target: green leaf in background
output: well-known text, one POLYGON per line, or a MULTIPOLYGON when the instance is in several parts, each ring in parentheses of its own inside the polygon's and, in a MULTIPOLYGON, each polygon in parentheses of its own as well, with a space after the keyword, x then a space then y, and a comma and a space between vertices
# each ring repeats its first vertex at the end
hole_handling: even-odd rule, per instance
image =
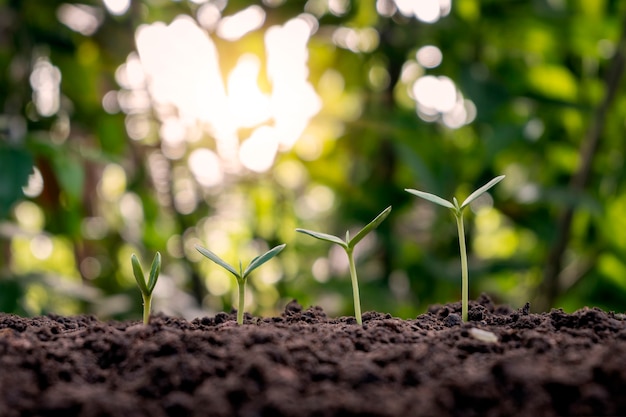
POLYGON ((33 167, 33 161, 31 155, 23 149, 0 145, 0 218, 6 216, 13 204, 24 196, 22 187, 27 184, 28 178, 32 171, 33 167))
POLYGON ((58 148, 52 157, 54 171, 60 185, 72 203, 80 203, 83 195, 85 175, 83 167, 81 163, 77 158, 67 154, 65 150, 61 148, 58 148))

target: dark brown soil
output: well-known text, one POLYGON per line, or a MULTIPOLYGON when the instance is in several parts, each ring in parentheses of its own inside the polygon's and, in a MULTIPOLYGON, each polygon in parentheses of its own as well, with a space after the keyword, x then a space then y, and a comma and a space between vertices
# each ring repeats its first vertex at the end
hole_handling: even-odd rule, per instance
POLYGON ((148 327, 134 322, 103 323, 94 318, 49 316, 30 319, 0 313, 0 416, 127 416, 423 416, 531 416, 626 415, 626 321, 623 315, 586 308, 569 315, 557 310, 542 314, 529 314, 527 305, 518 311, 494 306, 485 296, 470 305, 470 322, 460 323, 460 304, 435 306, 415 320, 400 320, 381 313, 365 313, 362 328, 351 318, 328 319, 320 308, 302 309, 295 301, 289 304, 280 318, 247 318, 246 324, 237 327, 233 313, 189 321, 157 315, 148 327), (486 335, 471 329, 487 330, 486 335))

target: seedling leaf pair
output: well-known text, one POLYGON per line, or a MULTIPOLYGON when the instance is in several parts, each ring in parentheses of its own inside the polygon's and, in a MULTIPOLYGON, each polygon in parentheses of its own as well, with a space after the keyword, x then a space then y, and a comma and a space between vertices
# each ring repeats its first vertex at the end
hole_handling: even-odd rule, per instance
POLYGON ((233 274, 237 281, 239 296, 239 304, 237 312, 237 324, 243 324, 243 313, 245 302, 245 283, 250 273, 280 253, 285 248, 286 244, 282 244, 273 248, 265 253, 254 258, 250 263, 245 270, 243 270, 241 261, 239 261, 239 272, 233 267, 213 252, 205 248, 198 245, 195 246, 198 251, 204 256, 233 274))
POLYGON ((462 317, 463 321, 467 321, 468 317, 468 274, 467 259, 464 230, 463 217, 463 209, 506 177, 502 175, 492 179, 487 183, 470 194, 460 206, 456 198, 451 202, 433 194, 413 189, 405 189, 407 192, 434 203, 452 210, 455 216, 457 223, 461 261, 462 277, 462 317))
POLYGON ((393 207, 389 206, 355 235, 351 240, 348 232, 346 232, 346 241, 336 236, 324 233, 298 228, 296 231, 327 242, 334 243, 340 246, 346 251, 349 262, 355 310, 355 316, 358 324, 362 325, 361 309, 358 282, 353 254, 354 247, 368 234, 382 223, 387 217, 393 207))
POLYGON ((313 237, 322 240, 337 244, 347 250, 351 250, 368 234, 377 227, 384 221, 391 211, 392 207, 390 205, 373 220, 363 228, 350 240, 349 232, 346 232, 346 239, 345 241, 336 236, 324 233, 298 228, 296 231, 313 237))
POLYGON ((459 206, 455 198, 453 198, 453 202, 451 202, 433 194, 413 189, 405 189, 405 191, 432 202, 455 211, 465 208, 467 206, 499 182, 505 178, 504 174, 493 179, 483 186, 473 192, 465 199, 463 203, 459 206))
POLYGON ((159 276, 161 265, 161 256, 159 252, 157 252, 153 260, 148 280, 146 281, 143 270, 139 261, 135 254, 131 254, 131 261, 134 277, 142 295, 143 303, 143 323, 148 325, 150 313, 152 297, 152 293, 156 285, 159 276))

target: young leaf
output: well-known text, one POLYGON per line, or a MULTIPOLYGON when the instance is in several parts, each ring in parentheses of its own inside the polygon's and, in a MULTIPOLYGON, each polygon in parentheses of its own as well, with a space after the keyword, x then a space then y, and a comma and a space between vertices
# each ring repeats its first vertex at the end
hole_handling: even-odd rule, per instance
POLYGON ((347 242, 349 248, 353 248, 369 233, 380 225, 387 217, 391 211, 392 207, 390 205, 374 219, 356 234, 351 240, 347 242))
POLYGON ((195 248, 203 255, 214 262, 230 272, 237 278, 240 278, 240 274, 230 265, 223 260, 217 255, 209 250, 202 247, 196 244, 195 248))
POLYGON ((506 177, 504 174, 493 179, 486 184, 475 191, 468 196, 462 204, 461 209, 468 205, 477 198, 495 185, 506 177))
POLYGON ((429 201, 448 208, 453 210, 455 209, 454 205, 450 202, 436 195, 417 190, 411 189, 406 189, 404 190, 419 197, 425 199, 429 201))
POLYGON ((347 243, 335 236, 329 234, 312 231, 304 229, 299 229, 299 228, 295 231, 303 233, 318 239, 337 244, 347 249, 347 243))
POLYGON ((282 244, 275 247, 264 254, 256 257, 251 262, 248 266, 243 273, 243 278, 246 278, 252 271, 268 261, 274 257, 279 253, 285 248, 286 244, 282 244))
POLYGON ((152 263, 147 288, 150 294, 152 293, 155 287, 157 280, 159 276, 161 265, 161 256, 159 252, 156 252, 155 256, 152 263))
POLYGON ((151 293, 147 288, 143 271, 139 261, 136 255, 132 253, 131 258, 131 262, 135 279, 142 293, 147 295, 151 293))

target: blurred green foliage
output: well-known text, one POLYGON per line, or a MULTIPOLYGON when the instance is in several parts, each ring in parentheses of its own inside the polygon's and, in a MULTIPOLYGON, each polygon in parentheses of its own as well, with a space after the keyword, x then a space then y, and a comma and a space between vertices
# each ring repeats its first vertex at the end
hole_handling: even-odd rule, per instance
MULTIPOLYGON (((334 232, 360 227, 389 204, 395 209, 358 254, 363 309, 383 311, 407 318, 425 310, 428 305, 460 299, 460 269, 454 225, 447 213, 402 192, 409 187, 460 199, 495 175, 508 176, 488 197, 477 201, 467 219, 471 299, 485 291, 498 301, 517 307, 529 300, 536 310, 556 306, 572 310, 588 304, 622 311, 626 292, 626 207, 624 153, 626 90, 623 83, 626 5, 618 1, 536 0, 532 1, 422 0, 423 4, 435 3, 440 17, 413 16, 391 0, 225 1, 157 0, 123 1, 0 0, 0 311, 25 314, 90 312, 102 317, 139 318, 142 302, 133 281, 129 254, 162 252, 163 268, 153 310, 190 317, 230 308, 234 300, 234 282, 224 273, 193 251, 195 243, 225 255, 225 261, 249 257, 285 241, 287 250, 250 282, 249 310, 261 315, 275 314, 289 300, 322 305, 331 315, 348 314, 352 311, 347 263, 326 245, 296 236, 295 227, 334 232), (320 103, 293 146, 282 144, 270 168, 256 170, 230 157, 218 130, 203 118, 190 122, 182 109, 163 104, 151 86, 145 56, 138 49, 136 31, 154 23, 190 22, 179 17, 188 15, 213 43, 223 84, 247 53, 257 57, 261 67, 252 82, 265 94, 277 88, 268 64, 267 31, 298 18, 309 23, 304 72, 320 103), (263 12, 262 22, 235 40, 219 33, 220 22, 253 5, 263 12), (204 167, 217 154, 219 170, 200 176, 191 163, 195 155, 203 155, 204 167), (167 129, 172 119, 186 128, 177 143, 167 129)), ((232 131, 234 152, 243 152, 245 142, 258 125, 232 131)), ((214 96, 204 98, 213 112, 221 111, 218 88, 214 96)), ((311 102, 303 98, 286 106, 295 112, 311 102)), ((175 68, 176 57, 165 57, 160 66, 175 68)), ((177 80, 182 82, 189 73, 177 68, 177 80)), ((198 63, 212 59, 197 52, 198 63)))

